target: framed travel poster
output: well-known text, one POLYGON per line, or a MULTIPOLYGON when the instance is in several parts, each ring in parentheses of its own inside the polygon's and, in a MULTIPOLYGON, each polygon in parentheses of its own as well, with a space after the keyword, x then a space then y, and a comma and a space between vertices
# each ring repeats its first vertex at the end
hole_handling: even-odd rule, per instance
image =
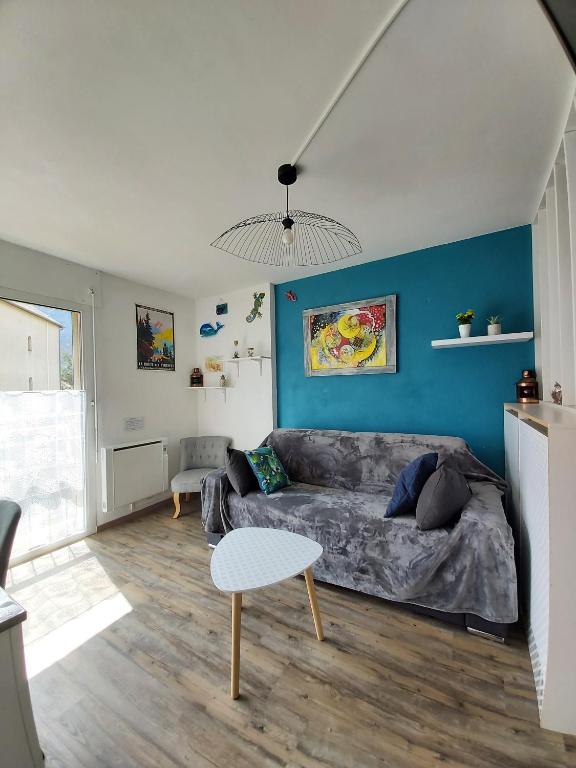
POLYGON ((173 313, 158 309, 136 304, 137 348, 137 369, 175 371, 174 317, 173 313))
POLYGON ((306 376, 338 375, 343 374, 396 373, 396 294, 376 298, 307 310, 303 311, 304 341, 304 360, 306 376))

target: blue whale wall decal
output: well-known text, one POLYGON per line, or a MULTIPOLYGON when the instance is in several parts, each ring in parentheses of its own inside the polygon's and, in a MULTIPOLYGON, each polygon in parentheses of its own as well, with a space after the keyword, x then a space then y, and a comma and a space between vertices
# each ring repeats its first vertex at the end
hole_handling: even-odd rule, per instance
POLYGON ((200 330, 200 337, 209 337, 214 336, 225 326, 218 321, 217 321, 215 326, 210 323, 205 323, 201 325, 200 330))

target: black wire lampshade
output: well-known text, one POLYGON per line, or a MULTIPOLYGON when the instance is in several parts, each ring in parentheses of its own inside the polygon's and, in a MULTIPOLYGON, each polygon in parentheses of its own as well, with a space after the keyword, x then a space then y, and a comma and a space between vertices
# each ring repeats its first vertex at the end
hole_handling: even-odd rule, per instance
POLYGON ((248 218, 235 224, 213 241, 212 246, 246 260, 258 263, 279 266, 310 266, 328 264, 360 253, 362 249, 358 239, 349 229, 334 219, 319 214, 298 210, 288 210, 288 188, 297 178, 297 169, 290 164, 280 166, 277 179, 286 186, 286 211, 262 214, 248 218))

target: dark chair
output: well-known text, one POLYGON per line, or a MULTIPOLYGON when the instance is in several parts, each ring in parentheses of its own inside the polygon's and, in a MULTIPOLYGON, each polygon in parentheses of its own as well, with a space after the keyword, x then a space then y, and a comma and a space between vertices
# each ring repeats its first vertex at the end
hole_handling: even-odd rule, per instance
POLYGON ((0 587, 4 588, 5 586, 11 551, 16 531, 21 515, 21 507, 16 503, 7 499, 0 499, 0 587))

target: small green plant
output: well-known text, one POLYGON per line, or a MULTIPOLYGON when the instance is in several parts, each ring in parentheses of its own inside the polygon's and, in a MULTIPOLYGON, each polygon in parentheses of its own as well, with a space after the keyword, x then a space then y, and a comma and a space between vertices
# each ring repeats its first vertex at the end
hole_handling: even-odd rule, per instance
POLYGON ((500 324, 502 319, 501 316, 497 315, 492 315, 494 316, 490 316, 487 320, 488 324, 493 325, 500 324))
POLYGON ((464 312, 456 314, 456 318, 459 325, 466 325, 471 323, 475 315, 474 310, 469 309, 464 312))

